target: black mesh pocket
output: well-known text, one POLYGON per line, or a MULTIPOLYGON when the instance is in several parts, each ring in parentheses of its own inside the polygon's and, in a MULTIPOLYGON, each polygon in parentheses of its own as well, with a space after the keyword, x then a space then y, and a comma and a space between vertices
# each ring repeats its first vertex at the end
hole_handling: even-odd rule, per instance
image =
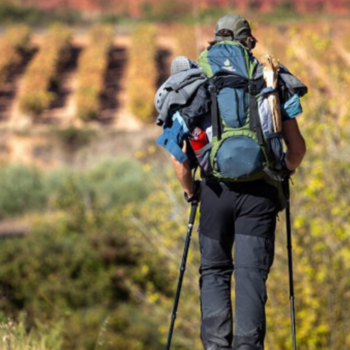
POLYGON ((212 170, 210 164, 210 156, 211 144, 209 143, 199 150, 195 151, 195 154, 197 158, 198 162, 200 166, 205 172, 209 172, 212 170))

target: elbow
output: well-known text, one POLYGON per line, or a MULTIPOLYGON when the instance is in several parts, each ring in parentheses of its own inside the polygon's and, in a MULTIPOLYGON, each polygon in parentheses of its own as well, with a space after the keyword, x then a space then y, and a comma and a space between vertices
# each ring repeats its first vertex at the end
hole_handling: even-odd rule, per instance
POLYGON ((307 151, 305 140, 302 138, 301 138, 298 143, 293 144, 293 147, 291 144, 288 148, 288 157, 291 162, 294 163, 294 166, 298 166, 302 161, 307 151))

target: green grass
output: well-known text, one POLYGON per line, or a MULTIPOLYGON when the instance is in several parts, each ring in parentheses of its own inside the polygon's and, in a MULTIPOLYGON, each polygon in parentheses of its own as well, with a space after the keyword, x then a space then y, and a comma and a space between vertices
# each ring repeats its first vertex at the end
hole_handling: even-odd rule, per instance
POLYGON ((36 328, 30 331, 27 331, 23 317, 18 323, 16 323, 10 320, 0 324, 0 349, 3 350, 62 350, 62 336, 61 325, 57 324, 49 327, 42 324, 38 323, 36 328))

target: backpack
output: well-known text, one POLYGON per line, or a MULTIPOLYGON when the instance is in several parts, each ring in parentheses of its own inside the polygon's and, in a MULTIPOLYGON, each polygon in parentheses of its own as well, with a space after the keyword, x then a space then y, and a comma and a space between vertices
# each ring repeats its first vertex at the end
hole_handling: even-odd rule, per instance
POLYGON ((263 178, 267 174, 272 177, 278 177, 278 173, 282 169, 283 147, 281 132, 273 131, 271 122, 272 116, 267 100, 267 95, 273 91, 265 86, 262 69, 258 69, 259 64, 247 48, 237 42, 231 41, 222 41, 210 47, 200 55, 198 63, 208 78, 211 98, 211 110, 212 138, 208 140, 209 146, 204 147, 202 152, 195 151, 200 164, 205 164, 206 168, 202 169, 204 176, 217 178, 226 181, 251 181, 263 178))

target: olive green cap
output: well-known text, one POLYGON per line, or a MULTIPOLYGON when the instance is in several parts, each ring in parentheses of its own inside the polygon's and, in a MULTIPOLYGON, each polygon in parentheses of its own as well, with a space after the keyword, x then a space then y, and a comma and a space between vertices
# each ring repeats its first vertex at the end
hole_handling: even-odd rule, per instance
POLYGON ((233 40, 238 40, 247 38, 248 36, 252 37, 256 41, 258 40, 253 36, 251 32, 251 28, 247 20, 242 17, 238 15, 227 15, 222 17, 218 20, 216 25, 214 31, 215 40, 225 40, 225 37, 222 37, 216 34, 223 29, 227 29, 233 31, 234 35, 233 40))

